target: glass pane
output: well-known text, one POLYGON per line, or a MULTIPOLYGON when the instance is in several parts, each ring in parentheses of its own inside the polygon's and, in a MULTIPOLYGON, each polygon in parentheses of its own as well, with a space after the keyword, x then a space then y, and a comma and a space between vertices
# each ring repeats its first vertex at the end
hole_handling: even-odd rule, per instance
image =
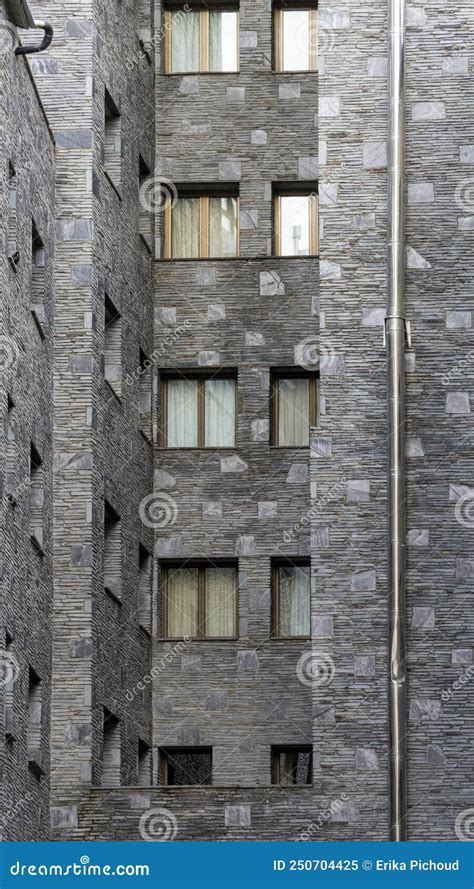
POLYGON ((196 11, 177 10, 171 12, 171 71, 175 73, 198 72, 200 68, 200 14, 196 11))
POLYGON ((209 199, 209 257, 228 257, 237 255, 237 199, 233 197, 218 197, 209 199))
POLYGON ((281 196, 280 201, 281 211, 280 254, 284 256, 309 256, 310 236, 310 195, 296 195, 294 196, 281 196))
POLYGON ((199 258, 200 209, 200 202, 199 198, 179 198, 172 211, 172 258, 199 258))
POLYGON ((206 573, 206 637, 232 637, 236 635, 236 571, 232 568, 207 568, 206 573))
POLYGON ((196 381, 180 380, 167 380, 167 446, 171 448, 188 447, 198 447, 198 387, 196 381))
POLYGON ((214 379, 205 381, 205 447, 235 447, 235 381, 214 379))
POLYGON ((230 72, 238 70, 237 40, 238 34, 238 12, 224 12, 210 10, 209 15, 209 70, 215 72, 230 72))
POLYGON ((280 753, 279 760, 280 784, 287 785, 295 785, 293 784, 304 785, 310 783, 310 777, 311 751, 288 750, 280 753))
POLYGON ((306 71, 310 69, 310 49, 311 41, 316 41, 316 35, 311 36, 311 22, 309 10, 283 10, 283 36, 283 71, 306 71))
POLYGON ((168 785, 173 786, 200 785, 206 785, 211 784, 212 768, 212 754, 209 752, 184 751, 180 752, 167 753, 167 759, 168 785))
POLYGON ((278 446, 309 446, 309 379, 299 379, 278 379, 278 446))
POLYGON ((279 568, 280 594, 280 631, 279 635, 284 637, 305 636, 310 636, 310 566, 301 566, 297 567, 287 566, 279 568))
POLYGON ((198 569, 186 569, 169 570, 167 577, 167 635, 174 638, 187 636, 194 637, 198 635, 198 591, 199 587, 198 574, 198 569))

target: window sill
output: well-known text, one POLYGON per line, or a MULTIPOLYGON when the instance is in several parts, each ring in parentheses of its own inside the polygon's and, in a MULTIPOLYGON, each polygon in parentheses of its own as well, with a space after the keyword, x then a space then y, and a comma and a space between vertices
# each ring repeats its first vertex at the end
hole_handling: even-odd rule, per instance
POLYGON ((234 256, 220 257, 157 257, 155 261, 164 263, 185 262, 229 262, 241 259, 247 259, 239 255, 234 256))
POLYGON ((271 68, 271 73, 277 76, 294 75, 302 75, 306 76, 311 75, 318 75, 319 72, 318 69, 281 69, 271 68))
POLYGON ((176 71, 171 72, 161 71, 162 76, 173 78, 177 77, 181 78, 187 76, 201 76, 208 77, 206 76, 216 77, 229 76, 234 77, 241 73, 241 69, 237 69, 233 71, 193 71, 178 72, 176 71))
POLYGON ((192 452, 198 454, 209 455, 209 454, 222 452, 228 454, 230 452, 234 452, 238 449, 237 445, 227 447, 221 446, 203 448, 197 447, 175 447, 159 446, 157 450, 169 453, 192 452))
POLYGON ((281 636, 271 636, 271 642, 304 642, 313 641, 312 636, 300 636, 285 637, 281 636))
POLYGON ((239 636, 229 637, 209 637, 205 638, 195 637, 169 637, 165 636, 163 637, 155 637, 154 641, 158 643, 178 643, 183 642, 186 644, 196 643, 221 642, 239 642, 239 636))
POLYGON ((272 254, 270 258, 274 260, 278 259, 291 260, 311 260, 320 259, 319 254, 311 254, 307 255, 307 254, 299 256, 293 255, 272 254))

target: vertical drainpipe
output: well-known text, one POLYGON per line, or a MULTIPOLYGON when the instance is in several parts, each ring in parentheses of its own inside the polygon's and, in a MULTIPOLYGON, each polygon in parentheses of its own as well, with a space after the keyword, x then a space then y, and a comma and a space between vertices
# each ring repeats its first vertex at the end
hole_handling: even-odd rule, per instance
POLYGON ((405 511, 406 489, 405 466, 405 338, 409 332, 409 325, 405 318, 405 105, 404 101, 405 59, 405 0, 388 0, 389 12, 389 117, 388 162, 388 302, 385 332, 387 351, 388 401, 388 443, 389 575, 389 660, 390 794, 390 840, 397 842, 406 840, 406 670, 405 666, 406 582, 406 518, 405 511))

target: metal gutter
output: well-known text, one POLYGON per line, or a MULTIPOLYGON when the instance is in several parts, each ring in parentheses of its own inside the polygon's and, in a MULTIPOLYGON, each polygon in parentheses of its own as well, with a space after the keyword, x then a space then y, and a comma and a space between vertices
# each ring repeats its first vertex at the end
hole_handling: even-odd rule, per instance
POLYGON ((388 56, 389 104, 388 184, 389 200, 388 239, 388 299, 385 333, 387 349, 388 403, 388 431, 389 585, 389 689, 390 773, 390 840, 397 842, 406 840, 406 751, 407 701, 406 678, 406 547, 405 384, 405 337, 411 333, 405 317, 405 103, 404 95, 405 75, 405 0, 389 0, 389 52, 388 56))

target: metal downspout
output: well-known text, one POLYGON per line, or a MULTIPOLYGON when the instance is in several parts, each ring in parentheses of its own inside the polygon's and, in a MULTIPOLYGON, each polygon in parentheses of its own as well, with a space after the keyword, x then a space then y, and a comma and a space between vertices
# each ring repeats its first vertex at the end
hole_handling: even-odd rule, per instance
POLYGON ((405 57, 405 0, 389 0, 389 135, 388 158, 388 306, 385 327, 387 350, 388 392, 388 484, 389 532, 389 709, 390 746, 390 840, 398 842, 406 840, 406 689, 405 648, 406 599, 405 430, 405 338, 410 329, 405 318, 405 106, 404 101, 405 57))

